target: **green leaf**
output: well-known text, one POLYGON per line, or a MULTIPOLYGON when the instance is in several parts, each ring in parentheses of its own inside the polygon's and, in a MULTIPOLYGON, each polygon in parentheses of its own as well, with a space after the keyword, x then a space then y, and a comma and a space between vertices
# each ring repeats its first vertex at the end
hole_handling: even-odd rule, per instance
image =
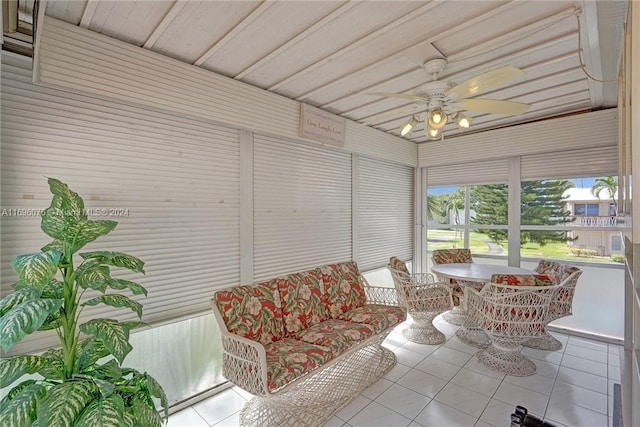
POLYGON ((73 426, 76 427, 127 427, 127 422, 123 420, 124 412, 124 403, 121 397, 117 395, 112 395, 106 398, 94 400, 85 410, 73 426))
POLYGON ((56 239, 50 243, 41 248, 42 253, 43 252, 52 251, 58 251, 62 252, 63 250, 63 243, 59 240, 56 239))
POLYGON ((127 411, 125 411, 123 415, 123 425, 127 427, 136 427, 135 416, 131 413, 127 411))
POLYGON ((22 303, 26 301, 31 300, 39 299, 40 295, 38 291, 30 287, 27 287, 19 289, 13 293, 8 295, 0 301, 0 317, 4 316, 8 311, 22 303))
POLYGON ((40 328, 49 315, 59 310, 63 303, 63 300, 47 299, 34 300, 26 301, 12 308, 0 318, 0 330, 3 332, 0 335, 0 346, 4 351, 8 351, 15 343, 20 341, 25 336, 40 328))
POLYGON ((97 386, 101 396, 104 398, 108 397, 112 395, 116 386, 111 382, 110 381, 94 377, 91 377, 92 380, 96 385, 97 386))
POLYGON ((49 207, 45 210, 41 220, 41 229, 48 235, 57 241, 64 240, 65 234, 65 230, 73 223, 77 220, 71 215, 65 215, 65 211, 63 206, 64 202, 63 198, 59 196, 54 196, 49 207))
POLYGON ((43 385, 32 383, 25 387, 9 401, 7 405, 0 413, 0 427, 29 427, 35 418, 37 405, 38 400, 42 398, 46 393, 46 389, 43 385))
POLYGON ((87 244, 95 240, 99 237, 110 233, 117 225, 117 221, 105 220, 84 220, 71 225, 65 232, 65 236, 63 240, 67 241, 71 243, 70 249, 73 254, 87 244))
POLYGON ((87 218, 83 199, 75 192, 69 189, 68 185, 54 178, 49 178, 48 181, 51 193, 54 194, 54 199, 56 198, 60 200, 58 205, 64 212, 67 216, 72 217, 77 220, 86 220, 87 218))
POLYGON ((0 413, 8 406, 9 402, 23 390, 28 386, 37 382, 33 379, 29 379, 22 382, 17 385, 10 390, 2 400, 0 400, 0 413))
POLYGON ((85 333, 100 339, 106 349, 111 352, 121 364, 127 354, 132 350, 132 346, 128 343, 129 334, 129 330, 117 321, 110 319, 93 319, 79 326, 80 330, 85 333))
POLYGON ((136 328, 141 327, 151 327, 148 323, 140 321, 124 321, 119 323, 130 331, 136 328))
POLYGON ((99 366, 96 366, 95 371, 98 374, 103 378, 108 378, 115 381, 119 380, 122 376, 122 370, 120 366, 115 359, 112 359, 107 362, 99 366))
POLYGON ((94 306, 100 304, 105 304, 117 308, 122 307, 126 307, 137 313, 138 317, 141 318, 142 316, 142 305, 137 302, 132 300, 125 296, 116 294, 111 294, 107 295, 102 295, 91 299, 82 304, 83 305, 94 306))
POLYGON ((12 263, 13 269, 18 273, 20 281, 34 286, 38 288, 43 288, 53 279, 57 272, 59 261, 62 253, 58 251, 44 252, 17 256, 12 263))
POLYGON ((85 289, 90 288, 104 293, 107 287, 108 282, 111 280, 109 267, 93 262, 88 263, 84 263, 79 266, 76 272, 76 281, 79 286, 85 289))
POLYGON ((138 394, 132 398, 131 406, 132 411, 135 415, 136 423, 135 422, 136 427, 162 427, 162 421, 160 416, 155 407, 150 403, 150 399, 146 399, 138 394))
POLYGON ((39 374, 48 379, 57 380, 65 380, 65 372, 64 361, 61 349, 51 349, 40 355, 40 357, 45 360, 44 366, 40 369, 39 374))
POLYGON ((118 290, 129 289, 134 295, 138 295, 143 294, 147 297, 147 290, 143 287, 137 283, 122 279, 116 279, 110 278, 112 279, 107 282, 107 286, 113 289, 118 290))
POLYGON ((76 359, 79 372, 86 372, 94 370, 94 365, 102 358, 107 356, 111 353, 104 346, 101 340, 97 339, 94 336, 79 342, 76 354, 76 359))
MULTIPOLYGON (((64 283, 54 279, 44 288, 41 296, 42 298, 57 299, 64 300, 64 283)), ((60 327, 64 312, 62 308, 57 311, 49 315, 45 320, 42 326, 37 330, 44 331, 54 329, 60 327)))
POLYGON ((132 271, 144 273, 144 262, 133 256, 124 253, 107 251, 95 251, 91 252, 81 253, 80 256, 84 259, 95 259, 100 263, 128 269, 132 271))
POLYGON ((92 381, 82 380, 69 381, 58 384, 51 388, 37 409, 37 416, 42 426, 52 427, 65 426, 73 426, 80 415, 98 394, 98 388, 92 381))
POLYGON ((3 388, 7 386, 25 374, 32 374, 38 372, 42 367, 45 360, 39 356, 31 355, 21 355, 12 357, 0 359, 0 387, 3 388))
POLYGON ((162 387, 150 374, 144 373, 144 382, 147 389, 153 397, 158 398, 161 402, 162 407, 164 408, 165 418, 168 418, 169 412, 168 414, 169 406, 167 397, 162 387))

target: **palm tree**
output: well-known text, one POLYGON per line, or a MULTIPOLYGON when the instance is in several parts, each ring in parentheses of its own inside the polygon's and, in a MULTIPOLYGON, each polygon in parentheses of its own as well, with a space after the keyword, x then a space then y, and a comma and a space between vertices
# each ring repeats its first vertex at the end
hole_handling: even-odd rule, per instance
POLYGON ((617 191, 618 187, 617 177, 609 176, 608 177, 596 178, 592 186, 591 191, 594 196, 600 198, 600 194, 603 190, 607 190, 610 199, 614 206, 616 213, 617 211, 617 203, 615 199, 615 195, 617 191))

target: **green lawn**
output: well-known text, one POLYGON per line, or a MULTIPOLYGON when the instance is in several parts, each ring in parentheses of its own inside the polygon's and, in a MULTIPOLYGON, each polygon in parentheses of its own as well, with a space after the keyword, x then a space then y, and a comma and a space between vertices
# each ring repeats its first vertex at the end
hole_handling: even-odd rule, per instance
MULTIPOLYGON (((612 263, 611 257, 577 257, 570 254, 568 245, 565 243, 549 243, 543 246, 532 243, 524 244, 520 249, 522 258, 547 258, 571 261, 598 262, 599 263, 612 263)), ((428 250, 440 249, 459 248, 464 247, 463 236, 462 231, 446 230, 427 230, 428 250)), ((475 232, 470 232, 470 249, 473 254, 484 254, 488 253, 490 240, 486 235, 475 232)), ((501 248, 505 257, 508 253, 508 245, 506 241, 498 243, 497 248, 501 248)))

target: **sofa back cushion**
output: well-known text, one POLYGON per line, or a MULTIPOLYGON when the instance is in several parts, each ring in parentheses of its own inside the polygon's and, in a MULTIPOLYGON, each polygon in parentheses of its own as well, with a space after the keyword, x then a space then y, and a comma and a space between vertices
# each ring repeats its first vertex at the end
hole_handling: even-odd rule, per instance
POLYGON ((261 343, 265 345, 278 340, 284 336, 284 326, 281 305, 281 300, 275 280, 265 282, 252 285, 245 285, 221 290, 215 293, 214 300, 217 307, 229 332, 261 343))
POLYGON ((354 261, 345 262, 327 265, 320 267, 324 284, 329 317, 333 319, 338 319, 344 313, 355 308, 363 306, 366 300, 365 292, 361 282, 357 265, 354 261))
POLYGON ((494 274, 491 278, 491 282, 494 283, 507 285, 536 286, 551 286, 555 284, 554 280, 546 274, 533 274, 529 275, 507 274, 494 274))
POLYGON ((328 319, 325 289, 322 274, 319 269, 315 269, 293 274, 275 279, 280 295, 282 302, 282 313, 284 322, 285 336, 290 336, 301 330, 309 327, 328 319))
POLYGON ((469 249, 462 248, 460 249, 445 249, 433 250, 432 255, 433 264, 467 263, 473 263, 472 255, 469 249))

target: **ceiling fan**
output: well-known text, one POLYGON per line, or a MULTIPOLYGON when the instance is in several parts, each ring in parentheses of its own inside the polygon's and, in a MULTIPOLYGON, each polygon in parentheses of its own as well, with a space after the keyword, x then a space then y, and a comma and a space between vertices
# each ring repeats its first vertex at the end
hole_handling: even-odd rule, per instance
POLYGON ((518 68, 510 65, 504 66, 484 73, 458 84, 452 82, 436 80, 438 76, 447 64, 446 58, 436 58, 425 62, 422 67, 429 74, 433 76, 433 80, 417 88, 410 94, 378 92, 369 95, 407 99, 418 104, 410 110, 403 109, 403 113, 413 112, 412 116, 401 128, 401 137, 410 134, 418 123, 420 114, 426 111, 424 122, 425 133, 430 139, 434 140, 443 138, 443 128, 451 119, 462 131, 470 126, 472 120, 461 111, 471 110, 486 113, 506 115, 521 115, 530 108, 530 104, 511 101, 488 99, 466 98, 483 92, 503 86, 526 76, 524 72, 518 68))

